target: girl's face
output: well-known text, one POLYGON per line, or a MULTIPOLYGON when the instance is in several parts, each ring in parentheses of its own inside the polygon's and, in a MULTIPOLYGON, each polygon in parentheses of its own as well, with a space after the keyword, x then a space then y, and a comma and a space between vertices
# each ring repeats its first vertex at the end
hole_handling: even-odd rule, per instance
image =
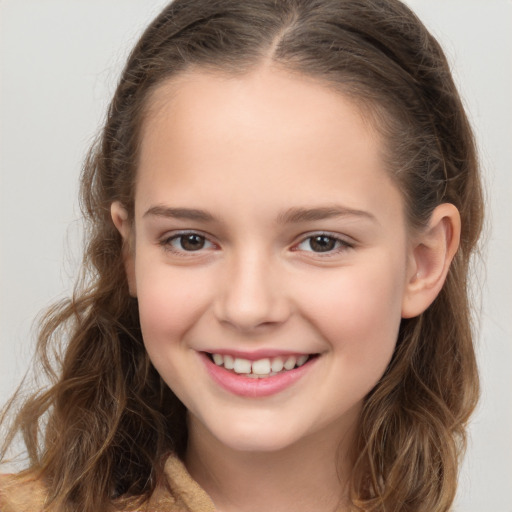
POLYGON ((382 141, 349 99, 312 80, 274 68, 261 68, 247 76, 232 78, 195 71, 165 84, 155 93, 143 133, 135 201, 133 252, 126 263, 131 289, 138 299, 144 342, 155 368, 189 410, 190 427, 229 448, 244 450, 269 451, 284 448, 310 436, 340 435, 355 424, 364 398, 384 373, 394 350, 412 266, 401 194, 383 169, 382 141))

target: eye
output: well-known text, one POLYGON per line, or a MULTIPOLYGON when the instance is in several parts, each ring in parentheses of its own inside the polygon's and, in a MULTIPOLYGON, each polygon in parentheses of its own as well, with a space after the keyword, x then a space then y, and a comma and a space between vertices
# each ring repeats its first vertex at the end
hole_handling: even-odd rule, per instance
POLYGON ((170 251, 179 253, 186 252, 197 252, 206 249, 210 249, 214 247, 214 244, 208 240, 205 236, 194 232, 189 232, 185 233, 180 233, 167 238, 161 241, 161 245, 170 251))
POLYGON ((337 237, 328 234, 318 233, 320 234, 315 234, 306 238, 296 246, 296 250, 319 253, 326 253, 335 252, 352 247, 349 243, 337 237))

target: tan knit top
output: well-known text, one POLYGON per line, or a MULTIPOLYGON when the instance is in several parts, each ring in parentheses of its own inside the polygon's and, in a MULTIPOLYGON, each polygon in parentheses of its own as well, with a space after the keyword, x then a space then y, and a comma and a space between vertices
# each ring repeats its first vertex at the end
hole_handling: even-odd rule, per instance
MULTIPOLYGON (((210 498, 206 493, 192 478, 179 458, 171 456, 166 460, 165 471, 166 480, 165 484, 158 487, 148 503, 136 512, 215 512, 215 508, 210 498)), ((38 479, 29 480, 25 479, 21 480, 14 475, 0 475, 0 512, 42 512, 46 495, 44 487, 38 479)))

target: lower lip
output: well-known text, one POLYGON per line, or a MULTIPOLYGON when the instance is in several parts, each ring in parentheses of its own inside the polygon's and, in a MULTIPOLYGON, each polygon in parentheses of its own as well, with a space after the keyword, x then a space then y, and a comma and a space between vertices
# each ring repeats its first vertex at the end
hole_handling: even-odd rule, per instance
POLYGON ((212 362, 206 354, 202 353, 201 356, 208 372, 212 379, 224 389, 236 395, 246 397, 257 398, 270 396, 278 393, 290 387, 307 373, 317 361, 318 357, 313 358, 309 360, 303 365, 299 367, 273 376, 261 378, 251 378, 238 374, 232 372, 212 362))

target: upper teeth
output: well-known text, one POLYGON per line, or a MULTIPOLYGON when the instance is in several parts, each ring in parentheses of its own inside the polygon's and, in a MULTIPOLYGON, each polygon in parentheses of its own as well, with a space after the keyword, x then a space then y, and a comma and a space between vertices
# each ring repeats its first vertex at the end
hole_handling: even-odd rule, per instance
POLYGON ((223 366, 227 369, 232 370, 236 373, 241 374, 245 374, 257 377, 266 376, 271 376, 284 370, 289 370, 304 365, 310 356, 306 355, 294 356, 292 355, 283 357, 265 358, 253 361, 247 359, 234 357, 230 355, 225 355, 213 353, 212 356, 214 363, 219 366, 223 366))

